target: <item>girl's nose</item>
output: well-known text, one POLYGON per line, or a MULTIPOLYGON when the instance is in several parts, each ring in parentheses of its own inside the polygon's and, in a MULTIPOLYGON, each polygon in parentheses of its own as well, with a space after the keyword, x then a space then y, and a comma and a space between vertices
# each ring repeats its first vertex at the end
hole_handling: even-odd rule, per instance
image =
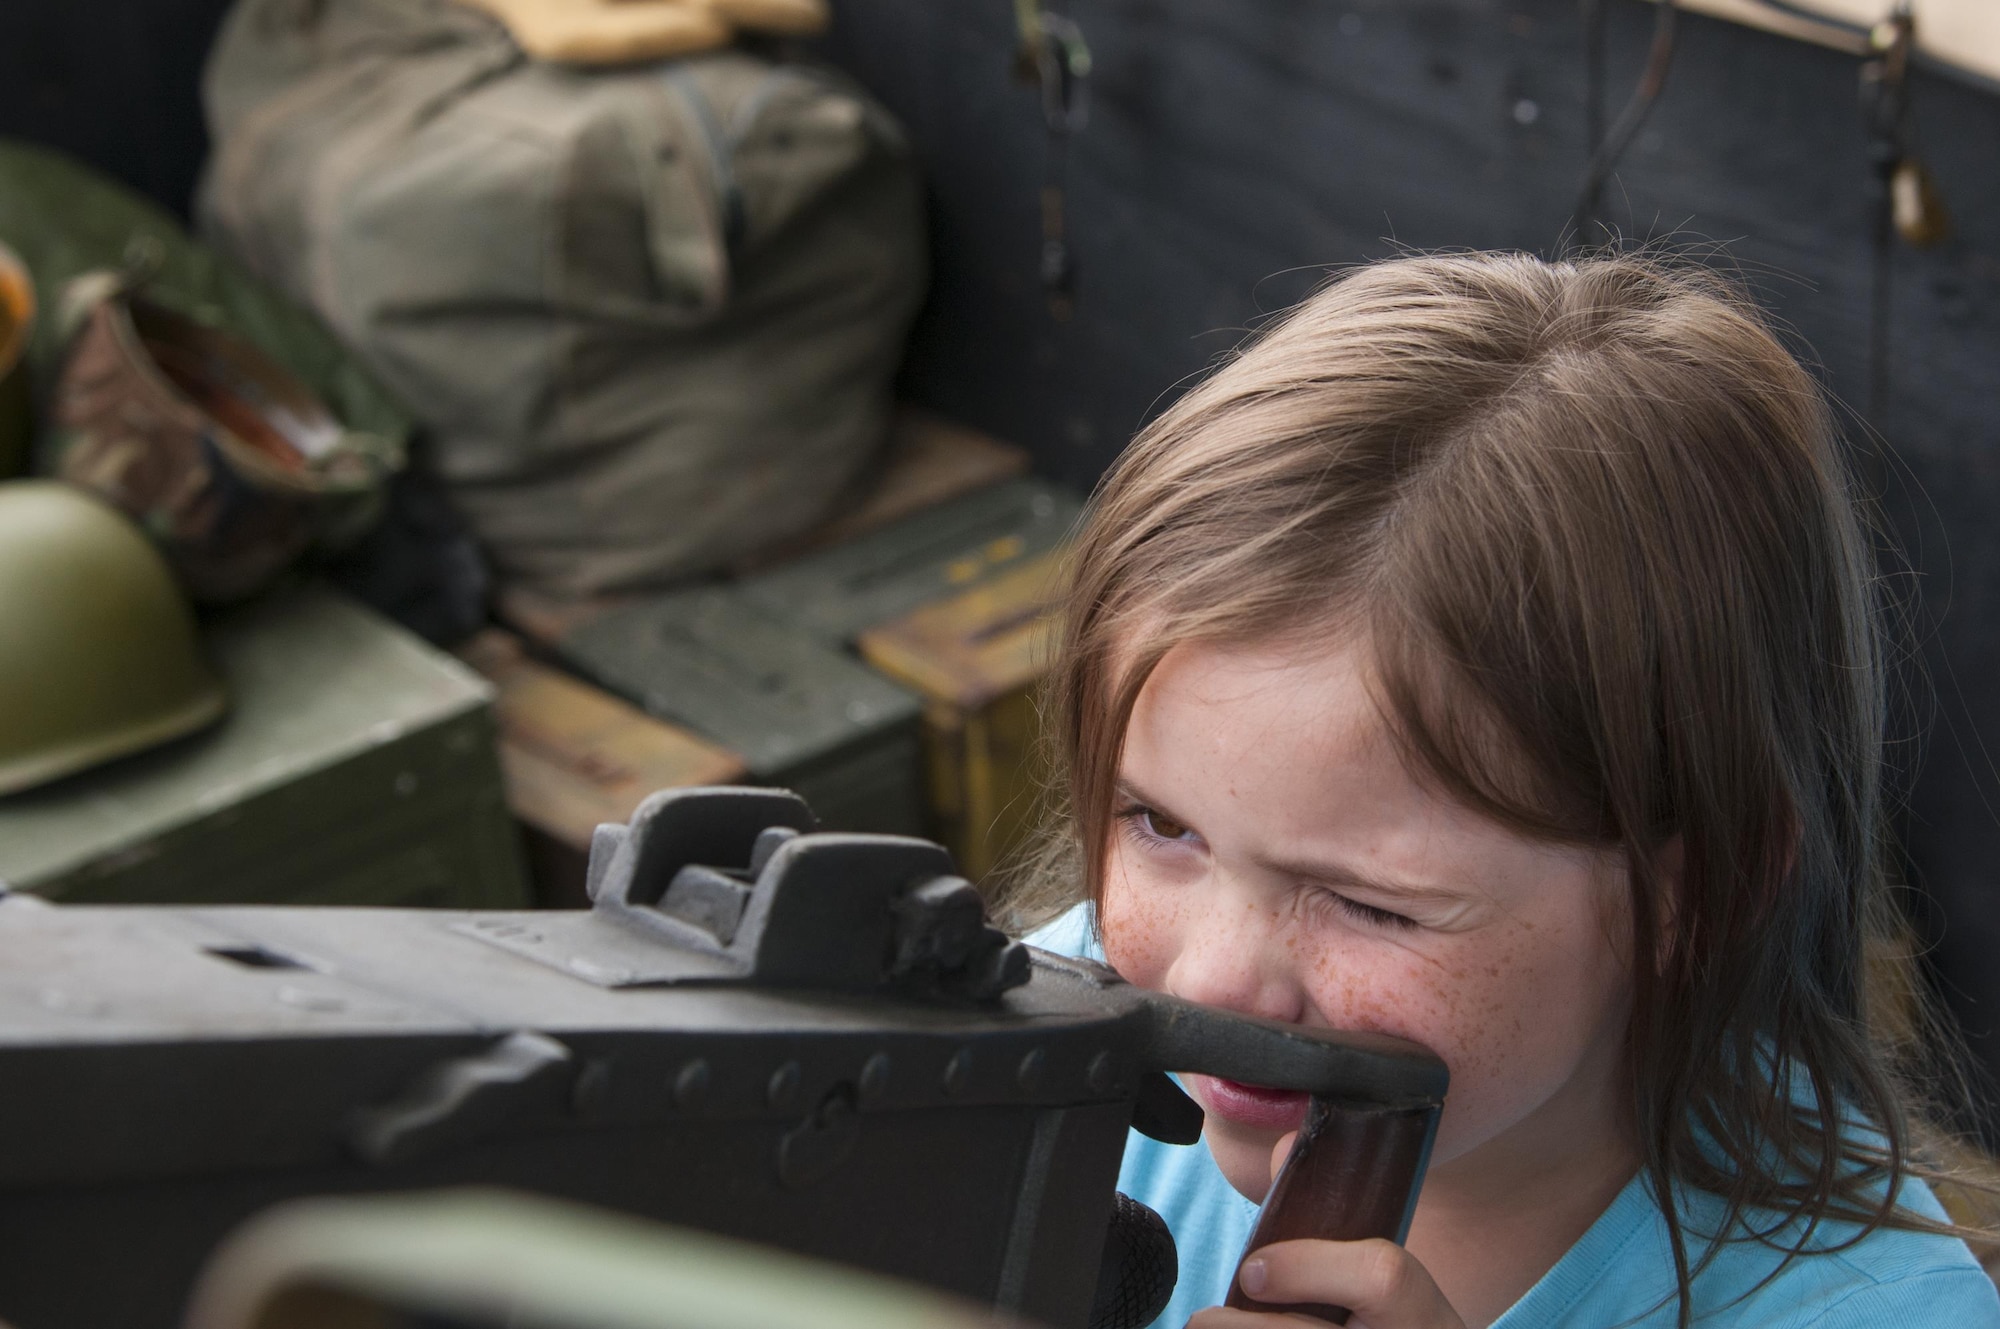
POLYGON ((1226 893, 1223 900, 1190 916, 1182 930, 1179 950, 1166 976, 1166 990, 1184 999, 1269 1019, 1296 1023, 1304 1018, 1304 1000, 1280 912, 1276 904, 1226 893))

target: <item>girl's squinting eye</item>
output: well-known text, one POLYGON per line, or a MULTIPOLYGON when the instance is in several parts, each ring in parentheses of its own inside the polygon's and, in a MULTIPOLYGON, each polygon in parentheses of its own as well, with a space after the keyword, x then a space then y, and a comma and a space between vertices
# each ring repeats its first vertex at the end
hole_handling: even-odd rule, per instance
POLYGON ((1145 840, 1184 844, 1197 838, 1190 828, 1155 810, 1141 805, 1134 805, 1119 811, 1118 818, 1145 840))

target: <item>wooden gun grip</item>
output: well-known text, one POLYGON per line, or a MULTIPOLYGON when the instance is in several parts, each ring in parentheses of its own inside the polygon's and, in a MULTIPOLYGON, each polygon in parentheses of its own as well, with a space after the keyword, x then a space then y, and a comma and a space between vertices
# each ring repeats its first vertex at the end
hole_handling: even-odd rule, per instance
MULTIPOLYGON (((1406 1235, 1440 1111, 1436 1104, 1394 1109, 1345 1103, 1314 1097, 1289 1155, 1267 1195, 1243 1257, 1271 1243, 1299 1239, 1348 1241, 1379 1237, 1401 1242, 1406 1235)), ((1344 1326, 1350 1314, 1346 1308, 1312 1303, 1278 1304, 1256 1301, 1243 1293, 1238 1281, 1232 1281, 1224 1306, 1237 1309, 1309 1315, 1344 1326)))

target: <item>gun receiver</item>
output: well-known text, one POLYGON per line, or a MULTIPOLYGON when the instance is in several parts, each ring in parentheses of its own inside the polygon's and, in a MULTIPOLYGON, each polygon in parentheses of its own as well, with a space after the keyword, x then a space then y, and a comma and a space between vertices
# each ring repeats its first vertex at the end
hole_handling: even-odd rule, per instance
POLYGON ((1432 1120, 1446 1084, 1441 1062, 1397 1039, 1252 1021, 1133 988, 1104 967, 1032 951, 985 924, 978 896, 937 845, 901 837, 816 833, 807 807, 788 793, 733 788, 671 791, 649 798, 626 827, 600 827, 590 866, 593 909, 561 912, 471 912, 321 907, 50 906, 16 894, 0 900, 0 1132, 14 1144, 0 1158, 0 1318, 39 1327, 173 1325, 202 1260, 235 1224, 283 1198, 473 1183, 514 1187, 758 1241, 926 1283, 1062 1329, 1087 1323, 1127 1125, 1182 1143, 1197 1139, 1201 1115, 1164 1073, 1191 1070, 1308 1092, 1358 1111, 1426 1111, 1432 1120))

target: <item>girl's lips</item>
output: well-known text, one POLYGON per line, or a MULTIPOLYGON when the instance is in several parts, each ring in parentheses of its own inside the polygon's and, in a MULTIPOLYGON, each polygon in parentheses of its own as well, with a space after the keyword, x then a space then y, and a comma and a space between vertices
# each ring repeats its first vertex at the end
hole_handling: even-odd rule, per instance
POLYGON ((1183 1077, 1193 1095, 1205 1111, 1233 1124, 1260 1130, 1283 1132, 1299 1128, 1304 1118, 1308 1097, 1303 1091, 1291 1091, 1251 1085, 1210 1076, 1189 1074, 1183 1077))

